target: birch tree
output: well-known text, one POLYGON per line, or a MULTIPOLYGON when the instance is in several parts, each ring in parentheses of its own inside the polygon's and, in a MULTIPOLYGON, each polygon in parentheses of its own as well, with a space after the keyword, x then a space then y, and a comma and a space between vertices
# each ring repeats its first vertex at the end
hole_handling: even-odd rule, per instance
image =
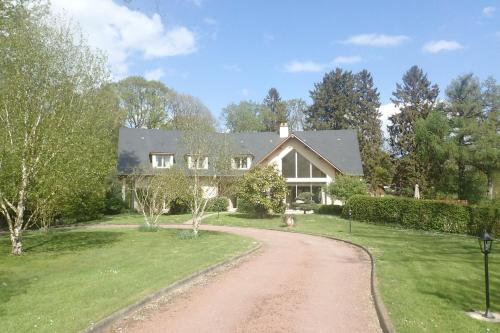
POLYGON ((224 177, 228 177, 232 176, 231 165, 231 143, 228 139, 226 134, 218 133, 208 130, 203 126, 199 129, 193 127, 189 130, 184 132, 181 144, 185 154, 185 161, 188 186, 190 193, 190 208, 192 215, 192 229, 195 236, 197 236, 201 219, 207 207, 208 202, 210 198, 217 195, 220 186, 224 181, 224 177))
POLYGON ((6 2, 1 8, 2 25, 0 29, 0 213, 7 223, 12 244, 12 254, 19 255, 23 251, 22 232, 30 226, 39 214, 51 215, 51 210, 64 194, 83 188, 93 189, 100 184, 112 166, 110 141, 112 128, 110 116, 106 112, 106 101, 99 97, 99 88, 108 78, 104 58, 92 52, 81 39, 76 39, 74 30, 62 21, 57 21, 48 14, 48 7, 24 2, 6 2))

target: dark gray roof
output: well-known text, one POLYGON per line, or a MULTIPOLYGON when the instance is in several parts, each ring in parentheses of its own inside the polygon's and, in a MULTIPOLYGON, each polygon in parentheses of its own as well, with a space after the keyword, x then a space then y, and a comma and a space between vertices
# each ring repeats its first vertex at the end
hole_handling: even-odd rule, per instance
MULTIPOLYGON (((185 154, 182 150, 181 143, 183 132, 179 131, 152 129, 141 129, 121 128, 119 133, 118 156, 118 174, 128 174, 135 168, 142 166, 150 166, 150 153, 171 153, 175 155, 176 163, 183 163, 185 154)), ((320 131, 310 131, 294 132, 293 134, 346 174, 359 175, 363 174, 358 142, 356 132, 352 130, 324 130, 320 131)), ((252 154, 255 161, 259 161, 277 146, 284 141, 276 132, 245 132, 243 133, 231 133, 227 135, 235 154, 252 154)))

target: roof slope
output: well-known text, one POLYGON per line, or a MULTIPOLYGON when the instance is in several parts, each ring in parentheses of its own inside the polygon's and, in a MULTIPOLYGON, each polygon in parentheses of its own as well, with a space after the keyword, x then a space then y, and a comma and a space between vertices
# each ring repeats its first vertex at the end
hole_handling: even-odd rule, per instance
MULTIPOLYGON (((184 154, 180 141, 184 133, 179 131, 152 129, 143 129, 121 128, 119 133, 118 156, 118 174, 128 174, 136 167, 150 165, 150 153, 171 153, 175 155, 177 163, 184 164, 184 154)), ((359 175, 363 174, 358 142, 356 132, 352 130, 324 130, 322 131, 312 131, 294 132, 293 134, 337 167, 345 174, 359 175)), ((231 144, 235 154, 252 154, 255 161, 259 161, 274 148, 285 140, 274 132, 242 132, 244 133, 217 134, 222 136, 226 135, 231 144)))

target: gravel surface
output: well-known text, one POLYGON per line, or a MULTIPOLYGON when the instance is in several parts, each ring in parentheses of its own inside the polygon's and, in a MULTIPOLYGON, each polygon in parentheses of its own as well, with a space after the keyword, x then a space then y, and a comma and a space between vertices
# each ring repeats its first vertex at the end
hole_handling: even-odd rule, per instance
POLYGON ((203 226, 202 229, 228 232, 250 237, 262 242, 263 246, 257 253, 225 270, 202 279, 166 298, 155 301, 114 326, 113 331, 120 332, 289 332, 381 332, 370 290, 370 261, 367 255, 357 247, 338 241, 302 234, 247 228, 216 226, 203 226))

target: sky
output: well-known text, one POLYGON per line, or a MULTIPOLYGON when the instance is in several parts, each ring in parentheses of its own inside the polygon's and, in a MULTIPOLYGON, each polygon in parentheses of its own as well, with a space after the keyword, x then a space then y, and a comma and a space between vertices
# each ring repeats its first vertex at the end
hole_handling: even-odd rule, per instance
POLYGON ((309 92, 325 73, 337 67, 356 72, 365 69, 369 70, 380 93, 384 127, 389 115, 397 111, 391 103, 390 99, 396 84, 412 65, 418 65, 427 73, 430 80, 439 85, 442 99, 446 87, 452 79, 462 74, 473 72, 482 80, 491 75, 500 81, 500 1, 422 1, 351 1, 193 0, 51 0, 54 13, 68 17, 77 24, 91 46, 102 50, 107 54, 109 67, 115 81, 134 74, 161 81, 170 88, 198 97, 219 120, 222 108, 231 103, 243 100, 262 101, 270 87, 276 87, 284 99, 301 98, 310 103, 309 92))

